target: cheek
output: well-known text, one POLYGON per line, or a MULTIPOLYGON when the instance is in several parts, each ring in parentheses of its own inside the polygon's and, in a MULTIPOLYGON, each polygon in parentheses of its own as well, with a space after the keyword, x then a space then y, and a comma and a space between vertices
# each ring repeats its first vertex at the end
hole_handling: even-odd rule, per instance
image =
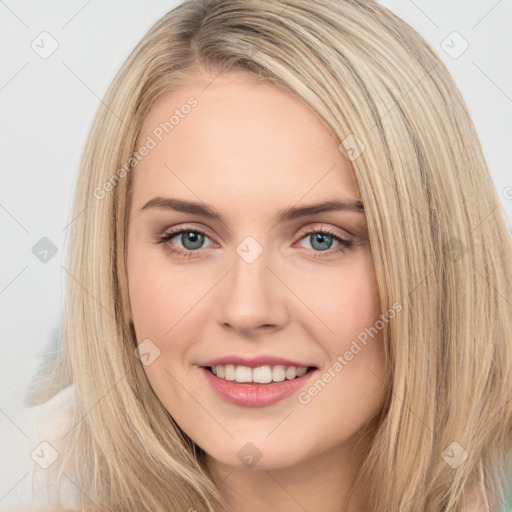
POLYGON ((160 342, 165 338, 174 334, 180 323, 188 321, 188 311, 193 315, 192 306, 200 298, 202 284, 200 280, 193 279, 179 266, 172 266, 166 258, 165 250, 161 248, 149 251, 136 243, 129 250, 127 263, 128 287, 132 317, 138 341, 144 338, 154 338, 160 342))
POLYGON ((330 391, 322 393, 323 397, 317 403, 327 405, 330 399, 334 403, 339 402, 341 396, 335 393, 343 393, 342 401, 353 409, 364 400, 367 408, 372 409, 373 398, 380 395, 381 385, 385 378, 385 353, 382 330, 385 324, 381 320, 380 298, 372 259, 369 251, 360 254, 350 265, 330 274, 329 279, 324 280, 324 286, 309 287, 308 303, 318 319, 308 325, 310 331, 320 343, 326 356, 326 367, 322 369, 330 391), (349 397, 357 397, 354 402, 349 397))
POLYGON ((346 365, 347 374, 354 373, 354 381, 371 388, 368 378, 375 383, 376 387, 380 387, 379 379, 384 379, 383 371, 385 355, 383 340, 383 324, 381 320, 381 313, 380 298, 373 263, 369 253, 367 253, 358 266, 354 268, 354 272, 346 279, 345 294, 342 300, 341 310, 343 313, 335 326, 343 335, 344 342, 336 355, 343 354, 346 365))
POLYGON ((361 252, 349 264, 327 274, 305 282, 300 293, 316 318, 315 324, 319 325, 324 339, 335 345, 339 349, 341 345, 356 336, 366 328, 374 324, 379 317, 381 312, 379 295, 372 258, 369 252, 361 252))
POLYGON ((206 276, 201 278, 187 270, 185 266, 173 265, 169 262, 164 249, 159 247, 157 251, 149 251, 140 244, 135 243, 129 250, 127 262, 128 286, 132 320, 138 344, 148 339, 157 346, 158 357, 150 364, 143 367, 152 387, 165 405, 180 403, 179 386, 175 386, 173 377, 181 381, 187 377, 183 373, 189 366, 189 349, 198 338, 201 327, 204 323, 204 318, 211 316, 212 312, 208 310, 210 304, 203 299, 212 287, 206 276))
POLYGON ((150 348, 150 352, 159 354, 149 364, 145 364, 143 368, 152 388, 165 406, 172 409, 171 405, 179 404, 179 386, 173 385, 175 377, 183 381, 180 368, 185 357, 187 348, 193 337, 189 322, 194 314, 192 306, 197 300, 198 290, 194 290, 194 282, 184 278, 179 268, 173 269, 166 263, 165 258, 156 251, 147 251, 136 244, 130 248, 127 264, 128 288, 132 320, 138 343, 146 343, 150 348), (150 345, 144 340, 151 340, 150 345))

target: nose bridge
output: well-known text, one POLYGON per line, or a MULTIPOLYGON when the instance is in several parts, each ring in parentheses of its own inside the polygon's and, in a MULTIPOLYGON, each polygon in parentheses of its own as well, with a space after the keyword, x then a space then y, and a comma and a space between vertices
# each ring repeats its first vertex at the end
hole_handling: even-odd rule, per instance
POLYGON ((270 250, 266 249, 252 237, 247 237, 237 246, 232 258, 232 270, 226 278, 218 308, 218 319, 220 323, 242 330, 249 330, 264 326, 281 326, 286 319, 283 290, 269 268, 272 259, 270 250))

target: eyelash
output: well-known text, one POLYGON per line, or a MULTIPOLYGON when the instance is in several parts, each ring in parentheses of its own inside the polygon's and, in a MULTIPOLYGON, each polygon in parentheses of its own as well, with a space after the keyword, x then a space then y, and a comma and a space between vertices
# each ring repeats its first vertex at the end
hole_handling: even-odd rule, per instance
MULTIPOLYGON (((191 250, 183 250, 174 248, 167 244, 169 240, 180 234, 192 232, 202 235, 209 238, 205 232, 196 228, 191 228, 183 227, 156 237, 156 243, 164 245, 166 251, 170 254, 174 254, 184 258, 191 258, 193 253, 201 252, 201 249, 191 250)), ((328 229, 322 228, 318 228, 309 230, 303 233, 299 240, 301 240, 308 235, 319 233, 330 236, 342 245, 336 249, 329 249, 325 251, 314 251, 314 257, 325 258, 331 256, 335 253, 339 252, 344 253, 346 249, 351 249, 354 243, 350 240, 342 238, 328 229)))

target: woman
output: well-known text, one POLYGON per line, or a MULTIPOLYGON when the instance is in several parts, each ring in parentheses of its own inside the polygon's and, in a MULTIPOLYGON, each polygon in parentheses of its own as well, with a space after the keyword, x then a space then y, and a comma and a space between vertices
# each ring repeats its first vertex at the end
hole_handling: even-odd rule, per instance
POLYGON ((504 505, 504 473, 511 456, 511 301, 511 238, 474 129, 460 94, 439 58, 415 31, 377 3, 362 0, 212 1, 188 0, 164 16, 143 38, 115 78, 98 113, 85 150, 77 188, 71 242, 63 354, 56 374, 59 389, 73 384, 52 399, 67 421, 59 433, 41 436, 58 455, 43 476, 75 490, 74 506, 89 510, 215 511, 306 510, 385 512, 493 511, 504 505))

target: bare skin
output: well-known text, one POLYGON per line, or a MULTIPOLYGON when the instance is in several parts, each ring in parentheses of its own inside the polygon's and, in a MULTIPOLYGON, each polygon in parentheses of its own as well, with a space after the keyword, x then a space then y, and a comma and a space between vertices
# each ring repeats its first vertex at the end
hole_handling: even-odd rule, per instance
POLYGON ((336 200, 354 204, 361 198, 350 163, 339 150, 336 138, 304 102, 268 84, 230 73, 216 78, 207 75, 160 98, 145 120, 138 139, 139 146, 192 95, 198 103, 138 164, 133 172, 133 198, 130 209, 127 266, 132 319, 139 343, 148 338, 161 350, 158 358, 144 369, 155 393, 183 430, 207 453, 207 465, 233 512, 281 511, 366 512, 366 497, 356 488, 347 507, 347 496, 369 438, 354 451, 355 440, 364 425, 381 410, 385 396, 384 346, 380 330, 337 372, 332 365, 351 348, 358 335, 380 318, 380 304, 364 213, 348 208, 277 221, 278 210, 336 200), (301 401, 296 394, 270 406, 250 408, 236 405, 219 396, 206 381, 201 362, 227 355, 257 356, 264 354, 307 362, 317 367, 315 381, 330 371, 331 379, 320 391, 301 401), (157 206, 142 208, 156 196, 211 205, 223 220, 157 206), (251 264, 238 254, 236 248, 250 235, 263 251, 251 264), (238 455, 251 442, 261 455, 256 464, 249 468, 238 455), (186 231, 158 244, 156 239, 178 228, 186 231), (320 240, 319 230, 331 231, 320 240))

